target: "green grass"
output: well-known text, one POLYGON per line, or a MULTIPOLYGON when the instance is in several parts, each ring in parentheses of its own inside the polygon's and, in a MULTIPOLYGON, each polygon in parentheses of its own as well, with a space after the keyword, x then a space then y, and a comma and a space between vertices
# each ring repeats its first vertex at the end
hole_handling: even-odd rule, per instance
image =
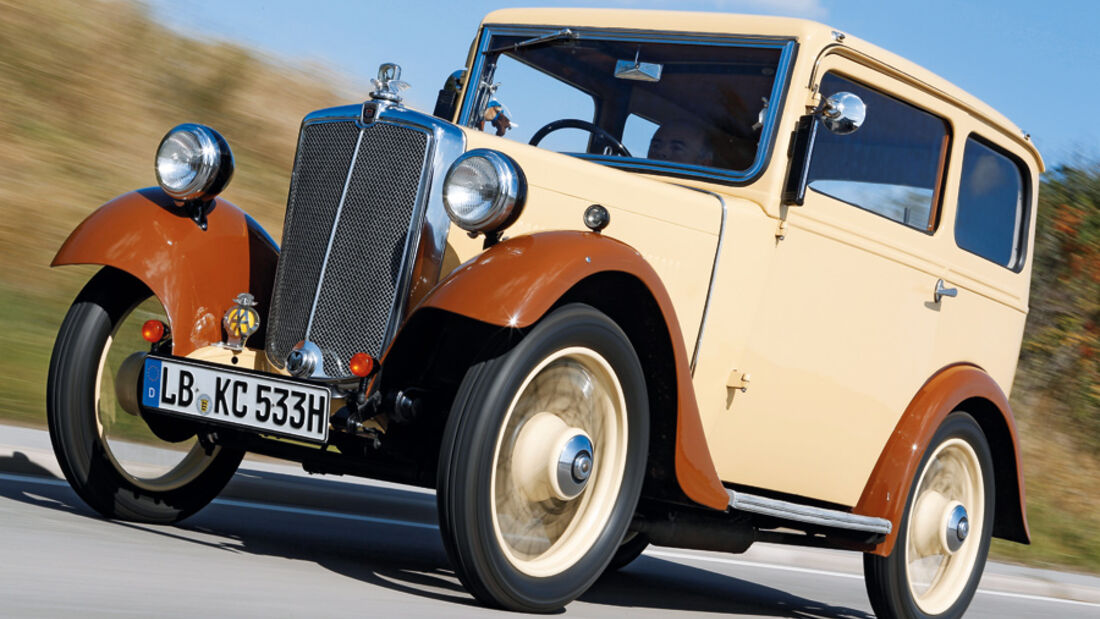
POLYGON ((1056 568, 1068 568, 1096 573, 1100 572, 1100 510, 1096 509, 1096 492, 1100 485, 1100 458, 1095 454, 1081 448, 1079 438, 1059 429, 1058 424, 1050 424, 1050 412, 1033 404, 1016 402, 1027 498, 1027 511, 1032 540, 1032 545, 1023 545, 995 540, 992 552, 993 559, 1056 568))
MULTIPOLYGON (((6 378, 0 385, 0 401, 7 403, 0 410, 0 419, 7 423, 37 427, 46 425, 45 394, 49 364, 53 343, 71 301, 63 298, 15 292, 0 284, 0 348, 11 353, 0 358, 0 374, 6 378)), ((154 444, 159 442, 140 418, 126 413, 117 405, 113 393, 113 377, 122 361, 132 352, 149 349, 140 334, 140 326, 150 318, 165 318, 158 302, 151 300, 142 304, 123 322, 113 339, 104 374, 100 406, 101 420, 109 437, 154 444)), ((94 273, 96 267, 83 267, 69 273, 56 272, 59 279, 72 284, 72 298, 79 291, 81 282, 76 278, 94 273)))
POLYGON ((3 377, 0 387, 0 416, 7 421, 29 425, 43 425, 45 421, 44 395, 50 355, 53 341, 68 305, 64 299, 44 294, 42 290, 16 291, 5 285, 0 285, 0 349, 6 353, 0 356, 0 373, 3 377))

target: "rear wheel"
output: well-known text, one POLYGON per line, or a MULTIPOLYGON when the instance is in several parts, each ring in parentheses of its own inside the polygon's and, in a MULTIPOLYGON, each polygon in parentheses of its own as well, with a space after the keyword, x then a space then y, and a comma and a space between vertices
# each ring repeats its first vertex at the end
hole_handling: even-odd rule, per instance
POLYGON ((962 616, 976 591, 989 550, 993 521, 994 492, 993 465, 988 442, 976 421, 966 413, 956 412, 947 417, 932 439, 914 481, 892 553, 886 557, 868 554, 864 556, 866 586, 873 607, 878 617, 917 618, 952 618, 962 616))
POLYGON ((70 308, 61 327, 51 359, 47 391, 47 417, 51 441, 60 466, 72 487, 83 500, 105 517, 152 523, 172 523, 193 514, 212 500, 234 474, 244 454, 240 451, 218 447, 204 448, 184 424, 170 418, 149 417, 157 432, 153 433, 146 421, 123 410, 116 400, 114 378, 125 357, 149 347, 140 336, 141 323, 150 318, 164 319, 164 310, 141 282, 117 269, 105 268, 89 281, 70 308))
POLYGON ((499 357, 473 366, 466 374, 448 420, 439 464, 438 495, 441 529, 448 554, 463 584, 483 603, 518 611, 541 612, 556 610, 583 593, 605 569, 622 540, 635 509, 643 478, 648 438, 648 407, 644 378, 637 356, 625 334, 608 317, 588 306, 576 304, 560 308, 547 317, 512 350, 499 357))

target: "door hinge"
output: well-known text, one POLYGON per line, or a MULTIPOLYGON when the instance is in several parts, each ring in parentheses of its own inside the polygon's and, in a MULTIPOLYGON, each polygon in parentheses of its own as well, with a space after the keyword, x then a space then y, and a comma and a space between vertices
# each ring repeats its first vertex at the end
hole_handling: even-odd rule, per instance
POLYGON ((806 104, 806 114, 814 114, 819 108, 821 104, 822 98, 820 91, 820 84, 815 84, 814 89, 806 104))
POLYGON ((749 373, 735 368, 731 372, 727 380, 727 389, 738 389, 742 392, 746 392, 751 378, 749 373))

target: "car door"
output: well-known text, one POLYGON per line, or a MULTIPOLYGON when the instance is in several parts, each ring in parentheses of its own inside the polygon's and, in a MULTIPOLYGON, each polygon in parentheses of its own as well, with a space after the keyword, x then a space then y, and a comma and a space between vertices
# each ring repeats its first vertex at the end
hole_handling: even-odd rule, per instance
POLYGON ((864 100, 867 110, 864 126, 850 135, 835 135, 821 128, 813 153, 804 205, 786 208, 787 233, 771 257, 767 282, 743 356, 736 363, 752 376, 745 392, 735 394, 708 436, 721 436, 721 446, 712 449, 720 475, 725 481, 854 506, 879 455, 902 412, 921 384, 934 372, 932 353, 938 311, 930 305, 933 287, 944 271, 933 250, 951 127, 942 116, 928 111, 935 98, 857 63, 835 56, 826 56, 816 74, 823 98, 838 92, 854 92, 864 100))
POLYGON ((992 141, 988 136, 999 136, 995 131, 974 121, 973 131, 968 131, 953 157, 958 176, 957 191, 943 211, 946 266, 944 287, 952 294, 941 298, 939 324, 934 354, 940 364, 966 361, 978 365, 991 375, 1007 395, 1011 390, 1028 308, 1028 294, 1031 270, 1028 259, 1029 235, 1033 235, 1035 178, 1023 162, 1025 153, 1014 154, 1005 144, 992 141))

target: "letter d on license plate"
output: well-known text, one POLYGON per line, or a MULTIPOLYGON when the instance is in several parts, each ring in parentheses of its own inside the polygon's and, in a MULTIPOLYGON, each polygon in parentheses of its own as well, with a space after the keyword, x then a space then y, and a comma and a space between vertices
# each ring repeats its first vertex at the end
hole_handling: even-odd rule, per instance
POLYGON ((327 439, 330 393, 326 388, 299 382, 216 367, 148 357, 144 364, 142 387, 142 403, 143 407, 201 419, 314 442, 323 442, 327 439))

